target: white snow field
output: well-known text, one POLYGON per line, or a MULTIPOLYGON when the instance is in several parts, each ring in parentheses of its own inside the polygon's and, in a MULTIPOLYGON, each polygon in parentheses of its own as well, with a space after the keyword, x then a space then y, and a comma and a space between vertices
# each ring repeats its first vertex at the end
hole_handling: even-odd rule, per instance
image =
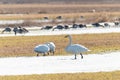
POLYGON ((74 55, 68 56, 49 56, 29 57, 16 57, 4 58, 0 58, 0 75, 23 75, 40 74, 46 74, 63 73, 73 73, 90 72, 96 72, 107 71, 111 71, 120 70, 120 52, 110 52, 112 53, 102 54, 96 54, 84 55, 84 59, 81 59, 80 55, 78 55, 76 60, 74 60, 74 55))

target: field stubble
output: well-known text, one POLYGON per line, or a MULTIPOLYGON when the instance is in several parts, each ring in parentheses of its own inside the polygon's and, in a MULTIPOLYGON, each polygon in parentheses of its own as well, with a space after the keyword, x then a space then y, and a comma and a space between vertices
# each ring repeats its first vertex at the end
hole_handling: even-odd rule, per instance
MULTIPOLYGON (((68 39, 66 39, 65 40, 64 35, 60 35, 58 36, 21 36, 17 37, 19 36, 13 37, 1 37, 0 40, 0 48, 1 48, 0 52, 0 56, 2 57, 19 56, 34 56, 36 55, 34 51, 33 50, 36 45, 43 44, 43 43, 51 41, 55 43, 56 45, 56 50, 55 55, 66 55, 68 54, 64 50, 68 43, 68 39)), ((120 35, 119 33, 111 33, 109 34, 88 34, 76 35, 72 35, 73 39, 73 43, 76 43, 81 44, 87 47, 92 51, 89 52, 84 54, 89 54, 100 53, 105 52, 116 51, 120 50, 120 39, 119 35, 120 35)))
POLYGON ((29 80, 27 79, 32 80, 61 80, 59 79, 64 80, 119 80, 120 78, 119 74, 120 76, 120 72, 119 71, 115 71, 113 72, 104 72, 90 73, 76 73, 72 74, 74 73, 69 74, 71 73, 67 74, 68 73, 64 74, 52 74, 38 75, 28 75, 14 76, 0 76, 0 80, 29 80))

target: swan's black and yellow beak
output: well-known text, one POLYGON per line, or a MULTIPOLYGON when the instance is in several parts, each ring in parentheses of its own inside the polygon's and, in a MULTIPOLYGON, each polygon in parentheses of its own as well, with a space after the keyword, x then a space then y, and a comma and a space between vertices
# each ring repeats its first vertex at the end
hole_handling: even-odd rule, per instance
POLYGON ((65 38, 72 36, 70 35, 66 35, 65 38))

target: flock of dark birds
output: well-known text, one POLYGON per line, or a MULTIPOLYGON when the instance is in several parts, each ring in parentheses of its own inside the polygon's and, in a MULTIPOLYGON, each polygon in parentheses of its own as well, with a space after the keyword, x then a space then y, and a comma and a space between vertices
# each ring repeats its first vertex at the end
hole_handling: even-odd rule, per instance
POLYGON ((19 26, 20 27, 14 27, 13 30, 9 27, 6 27, 1 33, 3 34, 5 32, 9 32, 13 31, 16 36, 19 32, 19 34, 24 34, 29 32, 27 29, 19 26))
MULTIPOLYGON (((57 29, 58 30, 69 29, 73 28, 71 29, 85 28, 86 28, 88 27, 84 24, 74 24, 70 27, 69 25, 63 25, 51 26, 47 25, 49 26, 40 27, 40 30, 52 30, 53 31, 57 29)), ((14 27, 12 31, 11 27, 7 27, 0 33, 9 32, 13 31, 15 35, 19 33, 20 34, 24 34, 29 32, 30 31, 25 28, 20 26, 16 27, 14 27)), ((90 24, 94 27, 109 27, 112 26, 108 23, 104 23, 104 25, 102 25, 99 23, 92 23, 94 24, 90 24)), ((114 25, 116 26, 120 26, 120 22, 115 22, 114 25)))
MULTIPOLYGON (((17 35, 19 33, 20 34, 24 34, 29 32, 30 31, 25 28, 20 26, 17 27, 14 27, 12 31, 12 28, 11 27, 7 27, 3 30, 2 31, 1 33, 3 34, 5 32, 9 32, 13 31, 15 35, 17 35)), ((40 31, 41 30, 48 30, 52 29, 52 31, 56 30, 56 29, 60 30, 65 29, 70 29, 70 27, 67 25, 62 26, 64 25, 57 25, 56 27, 50 26, 41 27, 40 31)), ((79 24, 73 24, 71 28, 81 28, 86 27, 86 25, 81 24, 77 25, 79 24)))

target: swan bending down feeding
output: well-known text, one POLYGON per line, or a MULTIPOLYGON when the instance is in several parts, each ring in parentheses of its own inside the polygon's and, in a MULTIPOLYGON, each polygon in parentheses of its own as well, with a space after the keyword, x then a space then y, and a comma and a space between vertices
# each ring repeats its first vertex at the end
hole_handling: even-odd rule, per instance
MULTIPOLYGON (((48 52, 53 53, 54 56, 56 46, 55 45, 53 42, 46 42, 48 43, 44 43, 50 48, 50 51, 48 52)), ((48 54, 49 56, 49 53, 48 54)))
POLYGON ((81 59, 83 59, 83 57, 82 53, 84 52, 91 51, 89 50, 85 47, 79 44, 72 44, 72 39, 71 35, 66 35, 65 38, 69 37, 67 38, 69 38, 69 43, 65 49, 66 51, 67 52, 75 54, 75 60, 76 58, 77 60, 76 55, 79 54, 81 55, 81 59))
POLYGON ((37 46, 34 48, 34 50, 37 54, 38 57, 40 53, 44 55, 42 56, 45 56, 45 54, 49 53, 50 49, 46 44, 42 44, 37 46))

